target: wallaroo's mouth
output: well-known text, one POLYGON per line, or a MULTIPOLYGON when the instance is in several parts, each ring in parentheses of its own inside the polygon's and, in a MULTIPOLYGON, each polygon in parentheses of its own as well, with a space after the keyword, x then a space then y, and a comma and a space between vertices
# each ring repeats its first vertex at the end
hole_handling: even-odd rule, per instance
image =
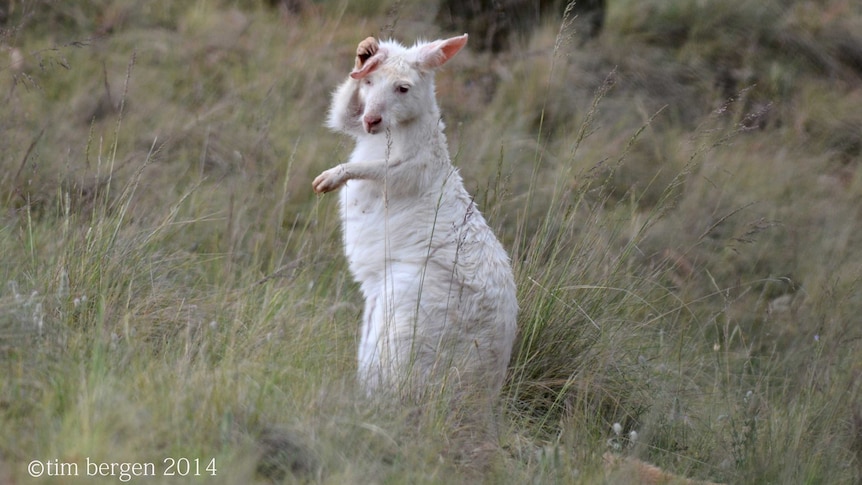
POLYGON ((380 132, 383 124, 383 120, 382 116, 373 114, 368 114, 363 117, 363 125, 366 132, 370 134, 374 134, 380 132))

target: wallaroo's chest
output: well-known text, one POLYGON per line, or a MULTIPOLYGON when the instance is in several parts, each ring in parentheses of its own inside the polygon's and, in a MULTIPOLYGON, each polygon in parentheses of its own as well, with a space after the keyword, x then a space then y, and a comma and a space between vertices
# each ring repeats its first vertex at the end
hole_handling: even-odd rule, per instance
POLYGON ((400 187, 388 186, 385 182, 377 181, 354 180, 346 184, 341 193, 340 201, 342 221, 346 233, 364 233, 375 238, 385 237, 392 231, 409 231, 413 233, 426 233, 439 232, 445 227, 450 227, 454 221, 454 207, 463 205, 446 190, 432 191, 428 190, 420 191, 414 186, 412 190, 406 191, 400 187))

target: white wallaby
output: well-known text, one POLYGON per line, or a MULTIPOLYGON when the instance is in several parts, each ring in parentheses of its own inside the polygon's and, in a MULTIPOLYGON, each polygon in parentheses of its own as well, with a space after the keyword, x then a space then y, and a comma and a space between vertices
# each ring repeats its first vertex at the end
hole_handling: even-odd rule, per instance
POLYGON ((322 172, 313 182, 314 192, 324 193, 343 187, 340 200, 344 247, 350 270, 360 284, 365 303, 358 357, 359 383, 372 395, 391 388, 402 395, 421 396, 431 391, 481 392, 492 398, 498 394, 504 380, 516 333, 517 300, 515 284, 508 256, 465 189, 457 169, 452 166, 434 89, 434 72, 466 46, 466 35, 406 47, 394 41, 377 42, 372 36, 358 44, 355 68, 334 94, 327 124, 332 129, 352 136, 356 143, 349 161, 322 172))

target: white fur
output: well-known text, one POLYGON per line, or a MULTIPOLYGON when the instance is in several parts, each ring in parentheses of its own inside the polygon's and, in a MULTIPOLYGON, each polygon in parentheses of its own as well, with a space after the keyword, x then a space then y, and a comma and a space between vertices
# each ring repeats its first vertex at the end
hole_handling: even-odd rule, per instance
POLYGON ((387 388, 420 396, 431 389, 479 390, 497 394, 505 377, 516 332, 517 293, 508 257, 465 189, 457 169, 452 167, 434 90, 433 71, 457 53, 466 42, 466 35, 446 40, 418 44, 409 49, 394 41, 380 42, 378 51, 365 64, 365 72, 356 71, 334 93, 327 126, 355 138, 356 144, 349 161, 324 172, 313 183, 316 192, 327 192, 343 186, 340 199, 344 247, 349 266, 366 299, 358 354, 360 383, 370 392, 387 388), (380 120, 372 127, 367 120, 380 120))

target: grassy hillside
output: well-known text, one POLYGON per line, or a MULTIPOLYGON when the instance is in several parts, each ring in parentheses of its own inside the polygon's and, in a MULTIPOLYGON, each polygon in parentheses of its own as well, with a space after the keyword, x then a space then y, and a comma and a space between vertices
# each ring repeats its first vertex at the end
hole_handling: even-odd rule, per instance
MULTIPOLYGON (((158 476, 132 479, 158 483, 631 483, 626 471, 604 472, 601 457, 606 451, 645 460, 684 476, 726 483, 856 483, 862 480, 862 212, 862 8, 852 1, 609 0, 602 34, 588 41, 573 31, 579 24, 559 15, 512 39, 515 49, 494 54, 466 49, 437 78, 452 156, 481 208, 512 256, 519 288, 519 338, 504 393, 496 443, 478 450, 447 423, 445 408, 428 402, 424 410, 379 408, 360 398, 354 386, 356 336, 362 301, 341 253, 336 196, 313 196, 310 179, 349 155, 349 141, 322 128, 330 92, 350 69, 356 43, 368 35, 394 36, 405 41, 449 35, 431 23, 427 2, 308 2, 296 13, 251 0, 63 1, 0 1, 7 13, 0 35, 0 382, 0 483, 93 483, 86 463, 153 463, 158 476)), ((116 483, 120 468, 97 483, 116 483)))

